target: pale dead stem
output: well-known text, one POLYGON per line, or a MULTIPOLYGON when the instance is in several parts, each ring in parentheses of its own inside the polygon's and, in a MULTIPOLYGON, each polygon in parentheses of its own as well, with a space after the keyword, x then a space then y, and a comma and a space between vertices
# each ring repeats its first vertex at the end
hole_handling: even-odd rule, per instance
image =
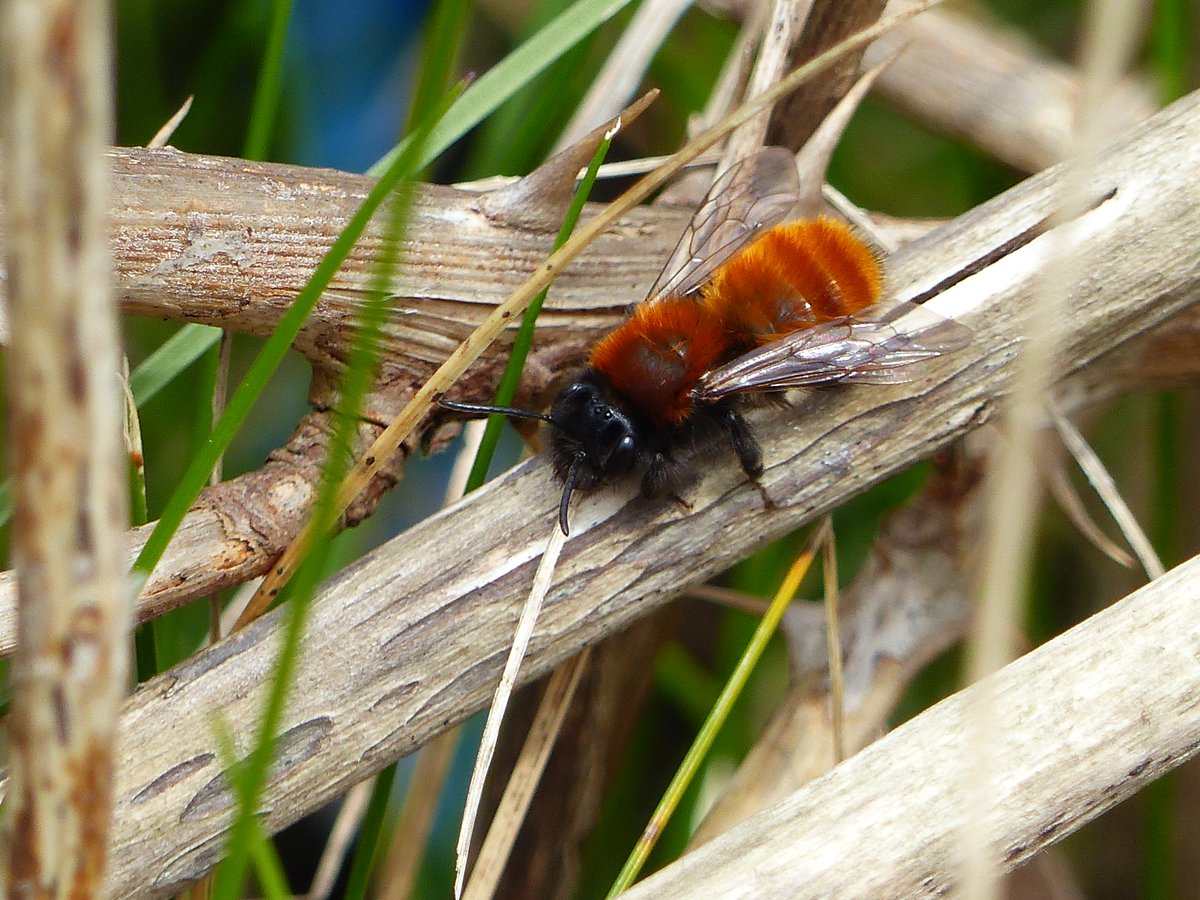
POLYGON ((14 511, 13 554, 19 577, 21 643, 8 680, 13 692, 8 738, 12 757, 0 862, 0 896, 102 896, 108 866, 107 849, 112 810, 114 746, 120 704, 127 691, 131 593, 122 546, 128 513, 117 319, 111 288, 111 258, 108 236, 109 177, 103 150, 113 137, 108 3, 88 2, 7 3, 0 8, 0 107, 2 111, 4 222, 8 304, 16 324, 6 364, 14 511))
POLYGON ((1084 234, 1076 232, 1076 223, 1095 203, 1094 183, 1103 174, 1098 162, 1101 147, 1114 137, 1110 98, 1136 47, 1140 6, 1120 0, 1095 0, 1085 14, 1081 89, 1072 119, 1072 140, 1050 220, 1057 227, 1047 235, 1049 254, 1037 278, 1037 296, 1010 396, 1001 410, 1007 451, 993 456, 985 482, 987 512, 979 586, 979 604, 967 650, 967 684, 978 684, 967 713, 969 765, 963 771, 960 891, 969 900, 990 900, 999 896, 1002 864, 989 811, 1004 801, 1004 787, 995 776, 997 736, 1002 726, 998 695, 992 692, 993 681, 984 680, 1018 655, 1011 637, 1018 632, 1021 604, 1033 550, 1038 491, 1034 449, 1043 420, 1044 398, 1056 378, 1054 358, 1082 274, 1083 256, 1075 251, 1084 234))
MULTIPOLYGON (((1006 793, 986 814, 1001 868, 1008 871, 1126 798, 1169 769, 1191 758, 1200 746, 1200 671, 1193 662, 1200 651, 1200 624, 1193 612, 1200 599, 1200 559, 1194 559, 999 671, 989 684, 1002 727, 995 733, 994 777, 1006 793)), ((978 685, 939 703, 804 788, 685 856, 629 891, 630 900, 668 896, 762 897, 783 896, 934 898, 960 889, 958 831, 965 819, 960 788, 973 766, 968 740, 968 709, 978 685)))

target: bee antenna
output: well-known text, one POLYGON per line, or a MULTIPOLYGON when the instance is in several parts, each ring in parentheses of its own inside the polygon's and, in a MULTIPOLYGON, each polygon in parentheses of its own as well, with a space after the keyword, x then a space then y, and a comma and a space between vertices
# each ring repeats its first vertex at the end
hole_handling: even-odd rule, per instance
POLYGON ((560 502, 559 513, 559 524, 564 536, 569 536, 568 515, 569 503, 582 465, 586 458, 586 453, 579 451, 574 456, 564 479, 564 487, 560 502))
POLYGON ((453 411, 481 415, 499 414, 504 416, 545 422, 555 425, 554 420, 548 415, 510 407, 464 403, 442 399, 437 402, 441 408, 453 411))

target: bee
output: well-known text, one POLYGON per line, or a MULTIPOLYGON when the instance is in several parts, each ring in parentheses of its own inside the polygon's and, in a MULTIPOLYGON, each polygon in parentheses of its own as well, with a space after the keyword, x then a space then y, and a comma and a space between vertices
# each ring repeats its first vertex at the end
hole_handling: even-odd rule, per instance
POLYGON ((907 303, 880 313, 877 306, 883 281, 879 256, 845 224, 826 218, 793 220, 799 188, 794 158, 785 148, 766 148, 728 169, 711 187, 645 299, 621 325, 593 345, 587 366, 559 392, 547 415, 513 408, 440 401, 445 409, 479 415, 494 413, 548 423, 555 472, 562 485, 558 525, 569 535, 568 512, 572 493, 637 476, 645 498, 672 493, 686 475, 689 452, 725 441, 751 480, 763 473, 761 448, 743 414, 749 394, 845 383, 895 383, 911 380, 904 367, 962 347, 970 335, 964 327, 928 312, 916 328, 901 328, 899 318, 917 308, 907 303))

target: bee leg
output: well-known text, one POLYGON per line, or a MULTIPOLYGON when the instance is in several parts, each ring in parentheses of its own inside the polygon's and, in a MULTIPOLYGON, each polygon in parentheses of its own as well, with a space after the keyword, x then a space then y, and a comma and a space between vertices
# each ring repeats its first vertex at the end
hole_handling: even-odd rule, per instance
POLYGON ((651 499, 662 496, 670 490, 674 480, 670 475, 668 460, 664 453, 657 451, 652 457, 643 477, 641 491, 644 498, 651 499))
POLYGON ((654 454, 643 478, 642 485, 642 496, 648 499, 652 499, 667 496, 679 506, 688 511, 693 510, 693 505, 684 499, 674 490, 678 480, 678 472, 672 469, 671 462, 665 454, 660 451, 654 454))
POLYGON ((729 439, 743 469, 750 478, 756 481, 763 474, 763 466, 761 449, 748 424, 741 414, 732 408, 724 411, 721 421, 721 425, 729 439))
POLYGON ((694 505, 686 500, 676 493, 671 493, 671 498, 677 506, 688 512, 694 509, 694 505))

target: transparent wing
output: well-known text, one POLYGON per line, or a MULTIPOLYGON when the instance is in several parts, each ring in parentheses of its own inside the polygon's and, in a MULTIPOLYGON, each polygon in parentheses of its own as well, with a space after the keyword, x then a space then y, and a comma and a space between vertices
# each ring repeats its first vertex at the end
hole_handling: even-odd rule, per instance
POLYGON ((787 219, 793 213, 799 186, 794 157, 788 150, 778 147, 766 148, 732 166, 715 180, 646 298, 652 300, 668 295, 685 295, 695 290, 720 266, 764 230, 787 219))
POLYGON ((913 380, 918 373, 906 367, 960 349, 970 341, 971 331, 961 324, 911 304, 901 304, 877 318, 843 318, 826 322, 809 329, 793 332, 700 377, 694 392, 697 399, 709 403, 739 393, 849 383, 894 384, 913 380))

